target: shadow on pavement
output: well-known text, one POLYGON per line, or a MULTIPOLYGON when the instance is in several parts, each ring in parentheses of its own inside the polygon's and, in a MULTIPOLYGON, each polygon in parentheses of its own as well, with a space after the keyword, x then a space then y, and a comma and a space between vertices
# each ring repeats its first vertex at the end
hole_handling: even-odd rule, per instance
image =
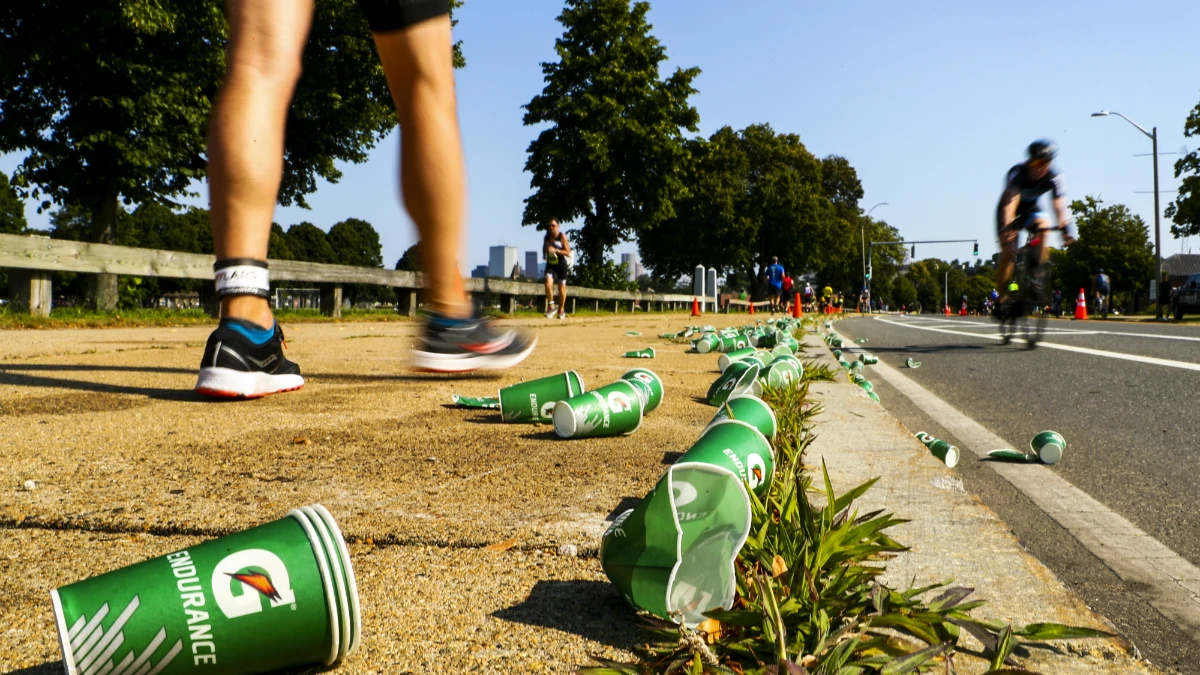
POLYGON ((628 510, 633 509, 641 500, 641 498, 632 496, 623 496, 620 500, 617 505, 605 518, 605 522, 611 522, 615 521, 616 517, 628 510))
POLYGON ((9 670, 3 671, 0 675, 59 675, 64 672, 64 666, 62 660, 57 660, 30 667, 13 670, 9 670))
POLYGON ((679 460, 679 459, 684 454, 681 452, 673 452, 669 451, 664 453, 661 464, 666 465, 672 465, 679 460))
POLYGON ((417 382, 470 380, 479 381, 492 381, 501 379, 501 375, 492 371, 484 372, 450 373, 424 373, 416 372, 400 374, 356 374, 312 372, 306 371, 302 373, 306 379, 328 383, 343 383, 401 381, 413 381, 417 382))
MULTIPOLYGON (((172 389, 130 386, 41 376, 25 375, 0 369, 0 385, 27 386, 75 390, 98 393, 141 395, 156 400, 190 402, 214 401, 195 392, 189 387, 172 389)), ((195 373, 191 370, 186 370, 185 373, 195 373)))
POLYGON ((10 364, 8 365, 0 365, 0 373, 11 371, 69 371, 73 372, 96 371, 129 372, 139 372, 173 374, 194 374, 198 371, 193 368, 181 368, 146 366, 94 365, 76 364, 10 364))
POLYGON ((532 626, 550 628, 579 636, 589 640, 620 649, 629 650, 640 641, 645 642, 645 635, 637 625, 637 617, 634 611, 619 595, 613 586, 606 581, 578 580, 563 581, 543 580, 536 583, 525 601, 492 614, 495 618, 532 626))
POLYGON ((868 348, 861 346, 859 347, 874 354, 896 353, 900 354, 907 353, 930 354, 951 352, 995 350, 1002 349, 1008 351, 1010 349, 998 343, 992 344, 938 344, 914 345, 899 347, 874 347, 868 348))

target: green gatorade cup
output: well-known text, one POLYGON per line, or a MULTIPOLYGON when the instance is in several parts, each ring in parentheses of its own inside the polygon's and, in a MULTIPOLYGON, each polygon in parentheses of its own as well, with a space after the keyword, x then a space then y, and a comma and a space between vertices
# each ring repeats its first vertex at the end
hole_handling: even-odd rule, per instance
POLYGON ((519 383, 500 389, 498 395, 501 414, 504 422, 519 422, 548 423, 552 421, 553 410, 557 402, 581 395, 584 391, 582 378, 574 370, 560 374, 519 383))
POLYGON ((777 363, 790 363, 796 370, 798 379, 803 377, 804 367, 802 362, 797 357, 789 355, 785 355, 773 359, 772 364, 777 363))
POLYGON ((599 557, 604 572, 620 593, 632 606, 667 620, 676 620, 675 612, 682 613, 683 624, 693 628, 706 619, 703 612, 732 607, 736 591, 735 560, 749 533, 751 522, 751 504, 739 478, 727 468, 701 463, 681 462, 670 467, 650 493, 633 508, 620 514, 602 537, 599 557))
POLYGON ((943 440, 934 437, 924 432, 918 432, 916 436, 930 451, 933 455, 945 463, 945 465, 951 468, 957 465, 960 458, 960 452, 958 448, 943 440))
POLYGON ((847 361, 843 360, 839 360, 839 363, 845 370, 850 371, 851 369, 851 363, 847 361))
POLYGON ((562 438, 582 438, 602 436, 629 435, 639 427, 643 417, 642 396, 636 386, 623 379, 592 391, 560 402, 554 408, 553 419, 555 432, 562 438))
POLYGON ((621 379, 643 387, 644 401, 643 406, 645 415, 651 413, 662 403, 665 389, 661 379, 651 370, 643 368, 634 368, 621 375, 621 379))
POLYGON ((876 403, 880 403, 880 399, 878 395, 873 391, 868 391, 870 392, 867 392, 869 397, 876 403))
POLYGON ((361 623, 356 584, 345 543, 335 521, 321 505, 292 510, 285 518, 61 587, 51 592, 66 674, 71 675, 174 675, 182 673, 253 674, 305 666, 332 665, 355 652, 361 640, 361 623))
POLYGON ((834 358, 840 361, 843 359, 841 358, 843 354, 842 350, 838 349, 834 349, 831 353, 833 354, 834 358))
POLYGON ((453 404, 457 407, 475 409, 499 409, 499 399, 490 397, 467 397, 456 394, 452 394, 452 398, 453 404))
POLYGON ((710 405, 719 406, 732 395, 747 391, 754 383, 760 370, 759 362, 752 360, 743 360, 732 363, 711 385, 706 397, 710 405))
POLYGON ((727 368, 730 363, 740 360, 755 353, 755 349, 748 347, 747 348, 739 349, 721 355, 718 359, 718 366, 721 373, 727 368))
POLYGON ((777 420, 771 407, 759 398, 748 394, 742 394, 730 398, 719 408, 717 413, 705 428, 706 430, 713 425, 727 419, 735 419, 753 425, 768 441, 773 441, 777 432, 777 420))
POLYGON ((868 392, 873 392, 874 390, 873 384, 869 381, 864 379, 855 382, 858 386, 868 392))
POLYGON ((758 496, 765 496, 773 476, 774 464, 773 451, 769 441, 756 427, 746 421, 730 419, 711 424, 703 431, 701 437, 680 457, 679 462, 699 462, 717 465, 732 471, 758 496))
POLYGON ((655 351, 653 347, 649 347, 642 350, 628 351, 623 354, 624 358, 655 358, 655 351))
POLYGON ((878 358, 873 355, 866 353, 861 353, 858 360, 866 365, 874 365, 878 363, 878 358))
POLYGON ((1047 430, 1037 434, 1030 442, 1030 449, 1043 463, 1052 465, 1057 463, 1061 458, 1067 446, 1065 438, 1057 432, 1047 430))
POLYGON ((777 341, 776 345, 771 352, 772 356, 775 357, 786 355, 794 355, 793 350, 785 343, 781 343, 777 341))
POLYGON ((744 358, 743 360, 757 362, 760 366, 760 368, 764 368, 772 362, 772 358, 769 352, 759 350, 754 353, 744 358))
POLYGON ((776 363, 774 362, 764 370, 760 371, 759 381, 771 387, 779 388, 788 386, 799 379, 799 373, 795 367, 789 362, 784 361, 776 363))
POLYGON ((695 349, 700 353, 708 353, 713 351, 717 351, 722 341, 713 333, 706 333, 699 339, 694 344, 695 349))

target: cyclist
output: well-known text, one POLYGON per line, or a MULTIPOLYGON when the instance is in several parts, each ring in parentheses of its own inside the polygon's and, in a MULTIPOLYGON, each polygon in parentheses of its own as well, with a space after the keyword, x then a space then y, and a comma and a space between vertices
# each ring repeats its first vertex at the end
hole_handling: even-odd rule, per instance
POLYGON ((1103 268, 1098 268, 1092 280, 1092 286, 1095 312, 1103 315, 1107 315, 1107 308, 1108 300, 1111 294, 1111 286, 1109 277, 1106 275, 1103 268))
MULTIPOLYGON (((1047 214, 1038 209, 1038 199, 1048 191, 1052 194, 1057 223, 1065 245, 1070 246, 1076 241, 1071 233, 1063 177, 1051 166, 1057 151, 1056 145, 1050 140, 1038 140, 1028 145, 1028 160, 1014 166, 1007 173, 1006 184, 997 209, 997 229, 1000 241, 1000 257, 997 274, 1001 289, 1000 304, 1004 304, 1009 293, 1019 228, 1027 230, 1031 236, 1052 229, 1047 214)), ((1039 265, 1045 263, 1049 254, 1043 235, 1037 239, 1039 265)))

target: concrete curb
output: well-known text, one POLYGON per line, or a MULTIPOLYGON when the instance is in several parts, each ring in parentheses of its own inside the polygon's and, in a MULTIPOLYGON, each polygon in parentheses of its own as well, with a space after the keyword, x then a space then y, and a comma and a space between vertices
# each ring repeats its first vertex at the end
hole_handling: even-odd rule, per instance
MULTIPOLYGON (((973 612, 974 616, 1022 625, 1044 620, 1117 632, 1108 620, 1094 612, 1062 584, 1055 575, 1024 549, 1008 528, 986 505, 964 491, 961 480, 934 456, 902 424, 841 375, 836 382, 816 382, 810 387, 814 399, 826 408, 817 418, 816 439, 808 451, 807 462, 817 471, 824 460, 836 492, 842 492, 876 476, 881 480, 857 502, 859 512, 882 508, 911 521, 892 530, 892 536, 912 549, 889 563, 885 580, 895 587, 903 588, 953 580, 955 584, 976 589, 972 599, 987 600, 987 604, 973 612)), ((1133 655, 1128 641, 1120 638, 1109 640, 1081 640, 1046 643, 1049 648, 1033 650, 1021 663, 1028 670, 1066 675, 1077 673, 1161 673, 1133 655)), ((844 372, 821 339, 809 332, 802 341, 810 349, 805 358, 844 372)), ((982 669, 959 672, 982 672, 987 669, 977 658, 962 662, 970 669, 980 664, 982 669)))

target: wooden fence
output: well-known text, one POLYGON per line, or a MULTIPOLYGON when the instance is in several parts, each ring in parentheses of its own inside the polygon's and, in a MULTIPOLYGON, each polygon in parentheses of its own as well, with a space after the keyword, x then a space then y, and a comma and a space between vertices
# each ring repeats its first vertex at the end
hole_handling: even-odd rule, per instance
MULTIPOLYGON (((53 239, 42 236, 0 235, 0 268, 9 269, 10 291, 13 301, 33 314, 48 316, 52 305, 52 272, 101 273, 135 276, 212 280, 215 256, 53 239)), ((417 305, 417 293, 423 286, 421 273, 295 261, 269 260, 271 281, 301 281, 319 284, 321 291, 321 311, 328 316, 341 316, 343 284, 368 284, 392 287, 399 298, 398 311, 414 316, 417 305)), ((685 295, 614 291, 573 287, 568 292, 569 311, 574 312, 578 302, 591 302, 593 310, 611 307, 616 313, 625 306, 634 311, 690 309, 694 296, 685 295)), ((478 305, 485 296, 501 296, 503 311, 514 313, 518 296, 542 297, 544 311, 544 284, 489 278, 463 278, 464 287, 478 305)), ((202 303, 211 314, 216 315, 216 301, 210 288, 201 293, 202 303)), ((716 307, 709 297, 706 308, 716 307)))

